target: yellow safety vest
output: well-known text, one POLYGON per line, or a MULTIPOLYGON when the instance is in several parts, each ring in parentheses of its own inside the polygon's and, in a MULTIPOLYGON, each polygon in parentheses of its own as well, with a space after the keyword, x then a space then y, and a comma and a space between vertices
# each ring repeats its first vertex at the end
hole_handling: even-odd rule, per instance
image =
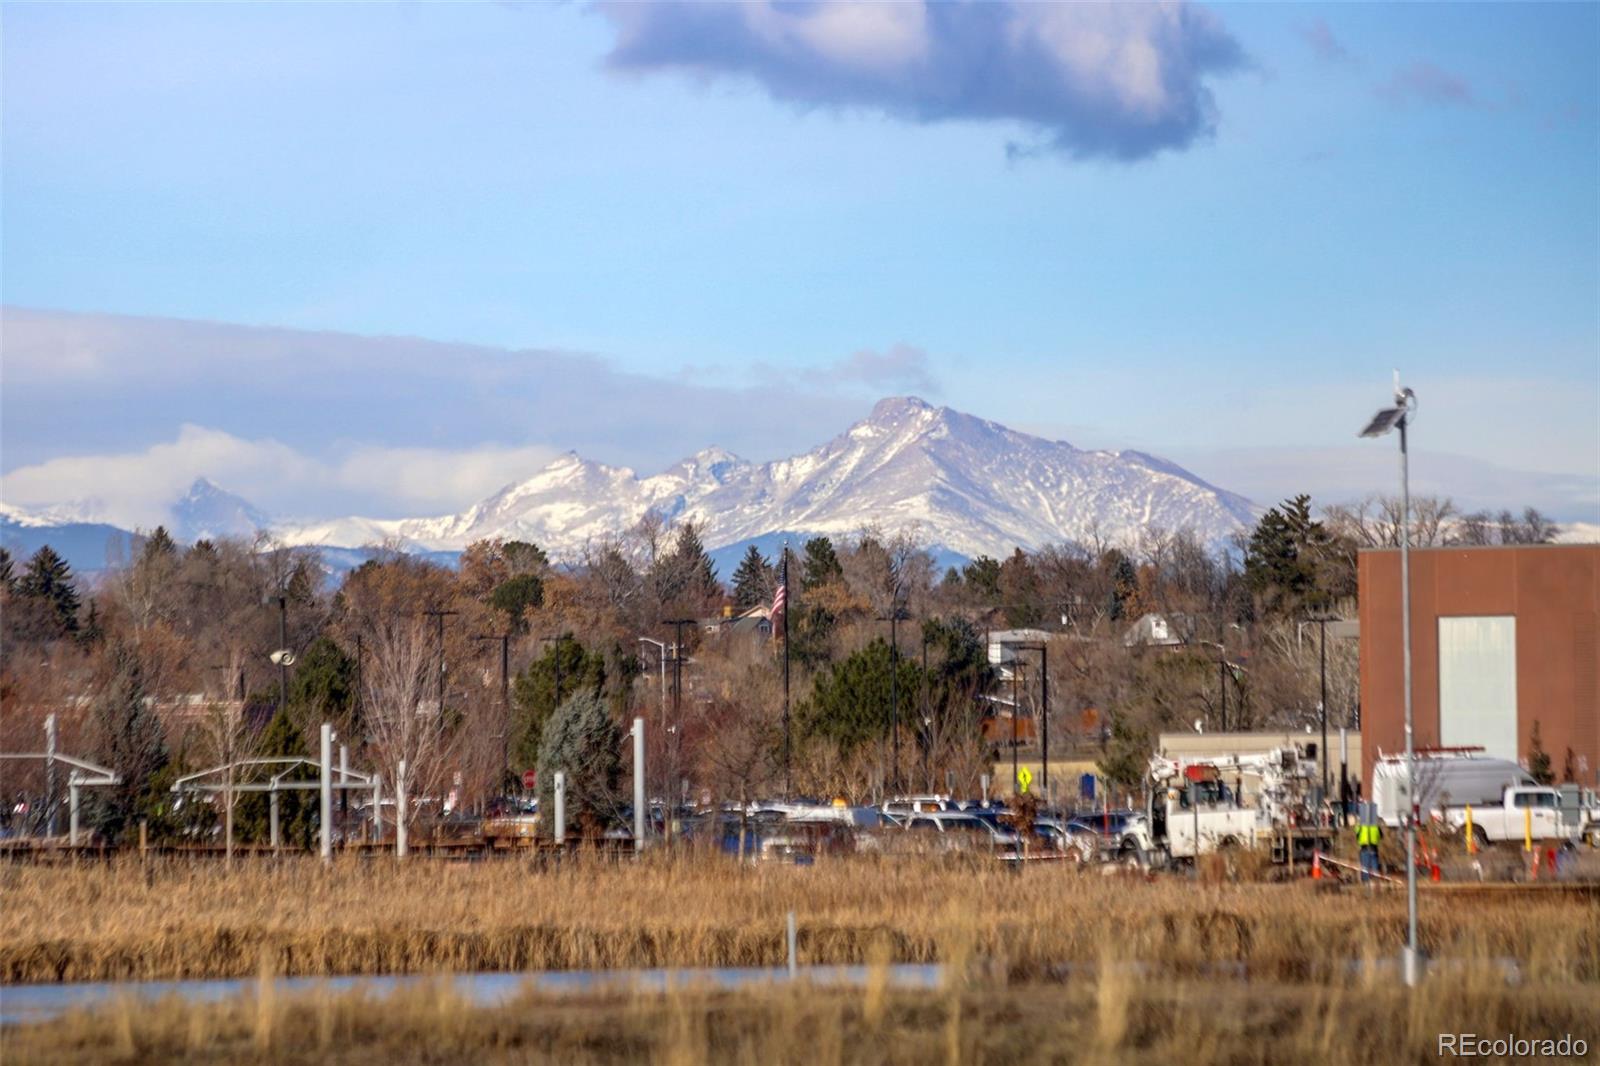
POLYGON ((1357 844, 1361 847, 1371 846, 1375 847, 1379 845, 1381 833, 1381 827, 1377 825, 1360 825, 1357 831, 1357 844))

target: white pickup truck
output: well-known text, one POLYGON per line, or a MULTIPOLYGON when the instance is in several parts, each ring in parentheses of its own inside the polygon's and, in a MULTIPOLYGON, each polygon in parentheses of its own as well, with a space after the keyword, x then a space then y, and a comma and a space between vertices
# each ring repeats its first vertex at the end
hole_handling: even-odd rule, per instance
MULTIPOLYGON (((1576 835, 1576 828, 1564 822, 1560 809, 1560 796, 1556 789, 1543 786, 1507 786, 1499 803, 1470 806, 1472 832, 1479 846, 1506 841, 1522 842, 1528 835, 1536 842, 1570 842, 1576 835)), ((1469 808, 1465 806, 1449 806, 1439 811, 1445 824, 1465 832, 1469 808)))

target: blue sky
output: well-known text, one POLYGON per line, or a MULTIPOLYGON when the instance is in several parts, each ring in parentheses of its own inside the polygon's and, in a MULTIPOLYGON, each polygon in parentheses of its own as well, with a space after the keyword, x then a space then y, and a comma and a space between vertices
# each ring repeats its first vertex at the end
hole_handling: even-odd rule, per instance
MULTIPOLYGON (((25 339, 8 322, 0 432, 8 502, 107 495, 106 460, 188 470, 213 453, 183 443, 183 425, 225 436, 243 448, 281 447, 323 472, 314 486, 241 473, 227 486, 301 513, 462 506, 484 485, 563 447, 651 470, 713 440, 762 460, 823 440, 885 393, 906 391, 1082 446, 1155 450, 1262 501, 1303 487, 1331 500, 1387 487, 1390 457, 1352 439, 1399 365, 1423 398, 1417 477, 1474 505, 1536 503, 1567 518, 1600 521, 1600 6, 1586 5, 1217 5, 1186 8, 1178 25, 1088 6, 1036 31, 1072 58, 1101 38, 1131 46, 1110 60, 1081 59, 1065 90, 1038 74, 1039 51, 938 23, 971 13, 949 5, 921 15, 927 63, 904 75, 905 26, 867 17, 823 22, 827 9, 779 9, 781 45, 741 7, 534 5, 4 5, 3 17, 1 297, 7 307, 380 335, 588 357, 615 387, 652 392, 661 378, 699 408, 677 430, 596 409, 584 434, 557 419, 484 418, 467 398, 442 411, 425 357, 407 362, 383 418, 303 411, 279 423, 250 408, 256 365, 220 342, 213 358, 175 378, 158 365, 186 341, 119 341, 117 320, 100 320, 91 371, 71 373, 61 355, 85 340, 74 315, 32 316, 25 339), (482 474, 419 496, 325 473, 384 450, 470 457, 482 474), (793 409, 780 430, 737 397, 788 398, 793 409), (80 410, 48 421, 36 412, 75 397, 80 410)), ((312 394, 321 363, 287 343, 272 365, 312 394)))

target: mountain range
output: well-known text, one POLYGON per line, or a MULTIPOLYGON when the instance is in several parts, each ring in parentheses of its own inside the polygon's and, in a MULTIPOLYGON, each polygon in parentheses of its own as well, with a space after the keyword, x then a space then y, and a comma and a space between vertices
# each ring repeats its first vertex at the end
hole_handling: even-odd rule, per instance
MULTIPOLYGON (((1083 450, 909 396, 881 400, 868 416, 831 440, 801 455, 757 464, 712 446, 650 477, 568 453, 460 513, 412 519, 345 518, 306 522, 276 520, 202 478, 171 509, 173 535, 182 541, 268 529, 288 545, 315 545, 338 553, 386 542, 428 554, 457 552, 473 541, 489 537, 534 541, 558 559, 574 559, 593 540, 623 533, 652 510, 675 522, 695 521, 726 576, 729 560, 754 542, 770 553, 779 538, 854 534, 871 524, 890 532, 912 530, 944 560, 998 555, 1060 541, 1131 541, 1145 528, 1190 529, 1207 542, 1219 543, 1254 520, 1253 505, 1168 461, 1137 451, 1083 450)), ((72 508, 33 513, 6 506, 0 513, 0 535, 13 552, 74 525, 72 508)))

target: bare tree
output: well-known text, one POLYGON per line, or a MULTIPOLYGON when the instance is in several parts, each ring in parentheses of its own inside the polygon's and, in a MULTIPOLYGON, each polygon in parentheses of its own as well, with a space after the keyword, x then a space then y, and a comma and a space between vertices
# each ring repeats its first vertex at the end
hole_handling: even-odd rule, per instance
MULTIPOLYGON (((397 788, 403 782, 412 796, 436 795, 442 790, 448 760, 459 731, 453 727, 446 710, 438 705, 432 682, 432 668, 436 667, 437 648, 425 622, 413 615, 372 620, 364 636, 367 658, 363 672, 365 717, 375 761, 395 776, 397 788), (397 774, 401 760, 406 766, 404 783, 397 774)), ((397 811, 397 818, 410 819, 409 811, 397 811)))

